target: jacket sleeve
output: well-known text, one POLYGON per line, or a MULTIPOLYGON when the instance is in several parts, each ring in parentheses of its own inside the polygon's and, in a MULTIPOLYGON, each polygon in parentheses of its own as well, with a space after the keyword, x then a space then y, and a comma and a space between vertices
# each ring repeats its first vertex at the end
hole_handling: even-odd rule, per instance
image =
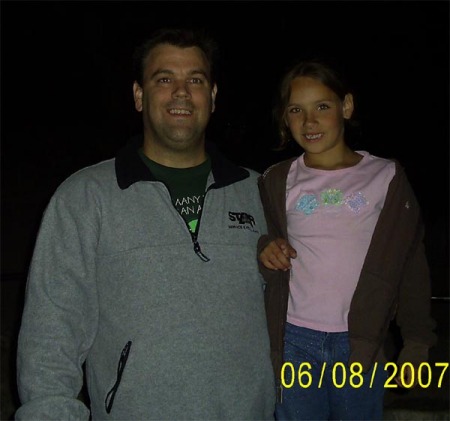
POLYGON ((431 285, 429 269, 424 246, 424 226, 421 216, 419 206, 412 189, 403 171, 400 171, 401 182, 406 195, 408 205, 417 207, 419 212, 416 222, 415 235, 410 247, 405 264, 398 294, 398 304, 396 316, 396 322, 400 329, 403 342, 403 346, 398 359, 399 367, 404 363, 410 363, 416 366, 428 360, 428 349, 436 343, 436 336, 433 332, 436 323, 431 317, 431 285))
POLYGON ((260 254, 269 243, 278 237, 280 237, 278 225, 275 221, 275 216, 271 206, 271 202, 267 191, 265 185, 263 176, 258 177, 258 186, 263 207, 267 226, 267 234, 261 236, 258 241, 257 248, 258 263, 260 272, 263 276, 266 281, 270 282, 271 278, 275 277, 276 271, 267 268, 260 262, 259 257, 260 254))
POLYGON ((434 323, 430 315, 430 280, 423 245, 423 228, 419 205, 402 167, 396 162, 396 174, 390 184, 384 205, 375 228, 359 281, 354 293, 348 318, 350 340, 352 351, 349 362, 360 362, 365 369, 370 367, 381 348, 391 320, 395 318, 402 336, 404 348, 401 353, 399 361, 412 362, 419 361, 423 362, 428 352, 428 348, 435 342, 434 323), (369 313, 371 317, 360 317, 369 313))
MULTIPOLYGON (((271 355, 275 378, 278 385, 280 381, 280 375, 283 358, 283 341, 284 331, 283 326, 286 320, 287 306, 287 299, 289 292, 289 272, 273 270, 266 268, 258 259, 259 269, 266 283, 265 296, 265 307, 270 341, 271 355)), ((276 238, 287 238, 287 230, 286 226, 284 228, 286 235, 283 235, 283 227, 286 223, 285 205, 268 194, 266 179, 261 175, 258 183, 260 194, 264 209, 265 216, 267 224, 268 234, 260 236, 257 249, 259 254, 269 242, 276 238)), ((271 193, 279 192, 272 184, 271 193)), ((284 178, 281 178, 281 183, 284 183, 284 178)), ((282 198, 284 193, 280 194, 282 198)))
POLYGON ((83 384, 83 364, 94 337, 97 324, 97 299, 94 279, 95 267, 94 254, 99 224, 93 222, 92 213, 93 204, 80 194, 71 197, 53 197, 44 214, 39 231, 27 281, 24 309, 18 341, 17 364, 17 378, 19 395, 22 405, 16 412, 16 420, 89 420, 89 409, 77 398, 83 384))

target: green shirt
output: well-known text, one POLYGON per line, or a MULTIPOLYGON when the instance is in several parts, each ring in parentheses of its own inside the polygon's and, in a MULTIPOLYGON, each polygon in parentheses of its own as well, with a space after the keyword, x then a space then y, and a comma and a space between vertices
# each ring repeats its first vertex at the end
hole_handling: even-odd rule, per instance
POLYGON ((173 204, 177 210, 184 219, 192 233, 196 232, 202 209, 206 186, 208 176, 211 170, 211 163, 209 155, 205 162, 197 166, 188 168, 174 168, 165 166, 149 159, 140 148, 139 154, 154 176, 159 181, 163 182, 169 190, 173 204))

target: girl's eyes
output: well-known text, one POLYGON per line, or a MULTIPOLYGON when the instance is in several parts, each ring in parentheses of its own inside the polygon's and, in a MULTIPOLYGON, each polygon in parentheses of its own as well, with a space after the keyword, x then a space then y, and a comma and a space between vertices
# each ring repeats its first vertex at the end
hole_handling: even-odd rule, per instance
MULTIPOLYGON (((290 113, 298 113, 302 111, 303 110, 299 107, 292 107, 288 109, 289 114, 290 113)), ((330 106, 326 104, 322 103, 324 104, 320 104, 317 106, 317 110, 323 111, 321 110, 326 110, 330 109, 330 106)))

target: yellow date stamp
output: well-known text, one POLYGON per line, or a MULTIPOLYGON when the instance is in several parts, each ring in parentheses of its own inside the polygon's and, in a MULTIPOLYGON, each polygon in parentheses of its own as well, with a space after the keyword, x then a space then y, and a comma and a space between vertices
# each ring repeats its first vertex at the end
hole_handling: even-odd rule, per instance
MULTIPOLYGON (((437 362, 433 363, 423 362, 419 366, 415 366, 411 363, 406 362, 399 366, 393 362, 389 362, 382 364, 375 362, 369 377, 363 375, 363 366, 359 363, 353 363, 349 366, 341 362, 337 362, 331 368, 331 378, 333 386, 337 388, 342 388, 348 383, 353 388, 359 388, 365 385, 369 382, 369 388, 373 387, 375 377, 378 370, 384 370, 388 376, 384 384, 384 388, 410 388, 416 385, 422 388, 434 387, 441 388, 445 374, 449 366, 449 362, 437 362), (396 379, 400 379, 401 386, 397 383, 396 379)), ((312 365, 308 362, 300 363, 297 370, 292 362, 285 362, 282 367, 281 372, 281 382, 284 388, 289 389, 297 384, 302 388, 308 388, 312 386, 315 379, 312 370, 312 365)), ((325 361, 321 368, 317 387, 321 389, 328 367, 325 361)))

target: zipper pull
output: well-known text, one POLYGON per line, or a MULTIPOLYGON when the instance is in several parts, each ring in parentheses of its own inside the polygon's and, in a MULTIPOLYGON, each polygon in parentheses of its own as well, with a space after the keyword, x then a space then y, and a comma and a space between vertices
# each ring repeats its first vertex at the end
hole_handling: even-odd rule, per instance
POLYGON ((200 246, 195 235, 193 235, 194 250, 195 252, 199 257, 202 261, 207 262, 211 260, 207 257, 207 256, 202 253, 200 246))

